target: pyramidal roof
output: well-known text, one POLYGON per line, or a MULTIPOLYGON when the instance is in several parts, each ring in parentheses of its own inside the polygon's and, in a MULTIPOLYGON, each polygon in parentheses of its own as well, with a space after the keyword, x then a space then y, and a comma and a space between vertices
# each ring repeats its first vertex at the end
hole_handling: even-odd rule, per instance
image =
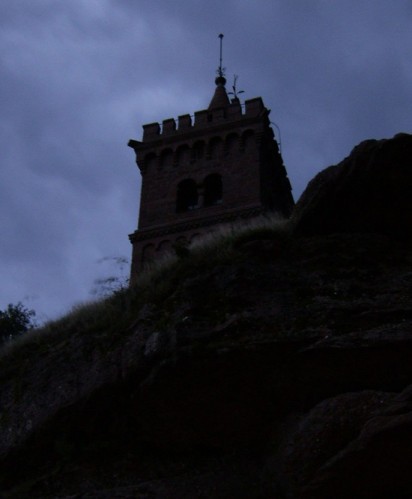
POLYGON ((229 105, 230 101, 225 88, 226 81, 225 77, 221 75, 216 78, 215 82, 216 84, 216 88, 213 96, 208 108, 209 111, 213 110, 213 109, 225 107, 229 105))

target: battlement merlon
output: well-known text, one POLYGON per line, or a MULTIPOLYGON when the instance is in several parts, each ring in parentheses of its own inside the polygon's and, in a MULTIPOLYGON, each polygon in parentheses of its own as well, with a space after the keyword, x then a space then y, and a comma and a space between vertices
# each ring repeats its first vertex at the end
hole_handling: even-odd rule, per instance
POLYGON ((248 117, 256 117, 260 115, 265 109, 262 98, 260 97, 259 97, 251 99, 245 101, 245 116, 248 117))
POLYGON ((270 111, 266 109, 261 98, 257 97, 252 99, 246 100, 244 106, 244 112, 238 99, 233 99, 231 103, 227 106, 209 110, 207 109, 194 112, 194 122, 189 114, 182 115, 178 117, 178 124, 174 118, 164 119, 161 126, 158 122, 143 125, 143 142, 150 142, 165 137, 189 131, 193 129, 205 128, 215 125, 241 120, 260 117, 264 113, 269 114, 270 111))
POLYGON ((189 113, 178 117, 178 130, 181 131, 190 129, 192 126, 192 119, 189 113))
POLYGON ((143 125, 143 141, 157 139, 160 134, 160 124, 156 122, 155 123, 151 123, 149 124, 143 125))

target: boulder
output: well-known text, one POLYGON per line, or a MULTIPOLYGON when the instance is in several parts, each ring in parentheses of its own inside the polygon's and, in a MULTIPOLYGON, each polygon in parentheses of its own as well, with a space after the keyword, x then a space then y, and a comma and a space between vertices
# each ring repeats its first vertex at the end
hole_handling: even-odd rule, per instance
MULTIPOLYGON (((354 438, 345 440, 337 426, 342 417, 347 420, 351 419, 352 414, 347 411, 341 412, 342 407, 334 401, 322 404, 330 411, 337 407, 333 422, 336 431, 328 438, 320 439, 329 450, 338 434, 341 440, 340 448, 336 447, 334 455, 324 461, 323 465, 316 470, 309 483, 303 488, 302 499, 326 499, 332 497, 339 499, 354 497, 369 499, 404 498, 412 497, 412 486, 410 474, 410 463, 412 459, 412 387, 408 387, 397 396, 382 393, 372 394, 362 393, 357 394, 358 402, 353 404, 357 413, 349 426, 354 438), (369 417, 362 417, 362 413, 369 413, 369 417)), ((323 420, 324 428, 328 426, 328 419, 317 414, 323 420)), ((345 397, 349 402, 355 401, 351 395, 345 397)), ((311 413, 318 413, 319 407, 311 413)), ((308 441, 308 434, 303 438, 308 441)), ((318 448, 323 445, 318 443, 318 448)))

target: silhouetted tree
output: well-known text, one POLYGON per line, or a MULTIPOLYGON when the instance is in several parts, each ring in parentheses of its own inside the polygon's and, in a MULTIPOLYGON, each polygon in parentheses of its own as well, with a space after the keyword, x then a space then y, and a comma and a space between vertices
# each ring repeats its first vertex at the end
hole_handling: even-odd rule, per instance
POLYGON ((100 278, 94 280, 94 286, 91 291, 91 294, 101 298, 105 298, 110 296, 127 288, 129 284, 129 261, 127 258, 119 256, 120 257, 105 257, 99 260, 98 263, 108 263, 117 267, 116 274, 100 278))
POLYGON ((34 310, 27 309, 20 301, 16 304, 9 304, 5 310, 0 312, 0 344, 24 333, 36 326, 33 319, 36 315, 34 310))

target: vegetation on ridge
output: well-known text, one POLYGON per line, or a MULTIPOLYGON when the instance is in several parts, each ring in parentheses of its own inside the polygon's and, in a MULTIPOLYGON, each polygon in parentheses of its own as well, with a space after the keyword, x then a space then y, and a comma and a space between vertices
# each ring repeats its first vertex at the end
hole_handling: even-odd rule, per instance
POLYGON ((139 310, 146 304, 161 305, 175 290, 179 283, 202 270, 212 269, 218 265, 230 264, 245 258, 244 254, 237 250, 242 244, 258 239, 288 238, 291 233, 290 223, 276 216, 268 217, 263 216, 249 221, 220 227, 213 232, 193 242, 183 256, 179 256, 179 252, 167 254, 164 258, 149 265, 141 275, 138 282, 133 288, 119 287, 111 296, 76 306, 66 315, 57 320, 52 321, 5 345, 0 350, 0 365, 2 369, 1 380, 8 370, 6 366, 12 366, 18 358, 26 359, 31 356, 60 347, 80 336, 82 347, 87 350, 97 347, 103 352, 119 339, 119 332, 122 338, 131 333, 130 328, 139 310))

